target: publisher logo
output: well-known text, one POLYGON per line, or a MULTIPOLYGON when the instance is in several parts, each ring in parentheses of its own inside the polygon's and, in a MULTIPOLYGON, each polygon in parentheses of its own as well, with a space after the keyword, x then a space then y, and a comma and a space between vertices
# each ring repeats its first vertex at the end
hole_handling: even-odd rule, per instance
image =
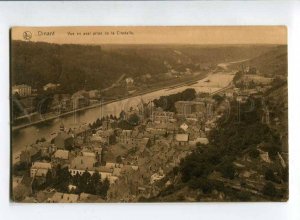
POLYGON ((30 40, 32 37, 32 33, 29 31, 25 31, 23 34, 24 41, 25 40, 30 40))

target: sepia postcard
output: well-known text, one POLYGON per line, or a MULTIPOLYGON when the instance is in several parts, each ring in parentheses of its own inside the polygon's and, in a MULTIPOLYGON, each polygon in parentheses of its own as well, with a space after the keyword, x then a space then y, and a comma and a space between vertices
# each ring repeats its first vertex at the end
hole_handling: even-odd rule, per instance
POLYGON ((99 27, 12 27, 11 32, 10 50, 11 170, 10 196, 11 202, 30 203, 85 203, 144 202, 234 202, 287 201, 289 193, 288 133, 287 42, 287 28, 282 26, 103 26, 99 27))

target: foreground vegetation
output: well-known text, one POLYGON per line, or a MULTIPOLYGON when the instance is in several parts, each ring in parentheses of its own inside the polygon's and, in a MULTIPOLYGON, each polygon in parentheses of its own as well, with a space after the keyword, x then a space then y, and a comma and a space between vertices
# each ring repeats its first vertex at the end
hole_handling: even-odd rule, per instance
MULTIPOLYGON (((279 165, 277 154, 282 152, 282 144, 277 132, 261 122, 262 106, 261 99, 252 99, 252 100, 240 105, 235 101, 230 104, 231 109, 229 114, 224 114, 217 122, 217 126, 210 134, 208 138, 210 143, 205 146, 200 145, 188 156, 182 161, 179 167, 174 168, 173 172, 169 174, 169 179, 174 179, 177 175, 181 179, 163 189, 157 197, 151 199, 155 201, 164 199, 164 197, 174 195, 187 187, 191 190, 198 192, 203 195, 199 199, 205 197, 213 198, 213 191, 221 192, 231 201, 251 201, 268 199, 273 200, 279 200, 287 197, 287 188, 279 187, 285 185, 288 181, 288 167, 284 168, 279 165), (260 163, 260 166, 251 163, 247 169, 254 169, 264 177, 266 181, 260 182, 262 188, 257 187, 257 195, 242 189, 247 186, 245 181, 239 175, 239 169, 235 164, 239 159, 247 156, 255 163, 260 163), (272 162, 272 166, 260 161, 260 154, 258 146, 267 152, 272 162), (235 184, 236 182, 242 190, 235 190, 230 186, 235 184), (216 172, 222 175, 218 178, 213 176, 216 172)), ((175 200, 180 199, 176 196, 175 200)))

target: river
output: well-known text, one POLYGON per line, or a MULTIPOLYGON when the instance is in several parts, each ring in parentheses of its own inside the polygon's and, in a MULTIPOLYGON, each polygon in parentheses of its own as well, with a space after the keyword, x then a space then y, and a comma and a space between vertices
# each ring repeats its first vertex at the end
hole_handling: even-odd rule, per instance
POLYGON ((224 72, 212 73, 209 74, 204 78, 191 85, 186 85, 174 88, 167 89, 163 89, 138 96, 125 99, 89 109, 49 121, 36 125, 29 126, 12 132, 12 143, 13 163, 15 162, 18 155, 22 149, 31 144, 36 140, 43 137, 50 140, 52 135, 59 130, 61 124, 62 122, 67 129, 77 126, 79 124, 89 123, 93 122, 97 119, 110 114, 118 116, 122 110, 128 110, 132 107, 136 107, 141 101, 148 102, 163 95, 168 95, 183 91, 188 88, 194 88, 198 92, 207 92, 211 93, 221 89, 229 85, 234 76, 234 71, 229 72, 225 70, 224 72))

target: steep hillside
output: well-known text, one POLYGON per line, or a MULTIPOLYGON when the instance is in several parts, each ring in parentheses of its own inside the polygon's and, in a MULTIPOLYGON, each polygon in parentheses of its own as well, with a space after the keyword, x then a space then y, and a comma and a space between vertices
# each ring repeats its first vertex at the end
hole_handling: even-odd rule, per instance
POLYGON ((229 115, 225 115, 218 120, 216 128, 212 130, 208 137, 209 141, 208 145, 198 147, 182 161, 178 167, 173 169, 158 185, 161 190, 157 195, 150 199, 154 201, 252 201, 279 200, 285 201, 287 197, 288 168, 282 166, 277 153, 285 154, 282 150, 282 140, 279 132, 273 125, 269 126, 261 122, 261 115, 263 108, 262 103, 260 99, 253 99, 247 103, 242 104, 238 108, 236 102, 232 102, 229 115), (267 152, 271 162, 267 162, 261 159, 260 152, 261 148, 267 152), (249 105, 252 101, 256 108, 249 112, 249 105), (271 194, 269 191, 269 184, 273 189, 271 194), (239 114, 239 121, 237 122, 237 114, 239 114), (268 177, 271 172, 271 178, 268 177))
POLYGON ((85 85, 87 89, 100 88, 104 88, 109 86, 114 82, 123 74, 130 76, 149 73, 153 74, 167 71, 162 60, 147 59, 132 53, 123 53, 116 51, 112 52, 102 51, 100 46, 72 45, 59 45, 43 43, 17 42, 13 42, 11 50, 12 52, 12 61, 11 66, 12 84, 19 84, 23 83, 28 84, 36 88, 40 88, 47 83, 60 83, 66 92, 70 92, 82 89, 85 85))
MULTIPOLYGON (((255 67, 261 74, 272 77, 281 76, 287 76, 288 66, 287 57, 288 59, 287 52, 287 45, 283 45, 275 47, 271 50, 264 53, 248 61, 243 63, 244 65, 248 65, 251 67, 255 67)), ((234 66, 239 66, 242 64, 237 64, 234 66)))
POLYGON ((288 83, 284 82, 280 85, 273 88, 265 98, 266 101, 269 107, 271 115, 271 125, 280 135, 283 149, 282 150, 287 153, 288 151, 288 89, 287 84, 288 83))

